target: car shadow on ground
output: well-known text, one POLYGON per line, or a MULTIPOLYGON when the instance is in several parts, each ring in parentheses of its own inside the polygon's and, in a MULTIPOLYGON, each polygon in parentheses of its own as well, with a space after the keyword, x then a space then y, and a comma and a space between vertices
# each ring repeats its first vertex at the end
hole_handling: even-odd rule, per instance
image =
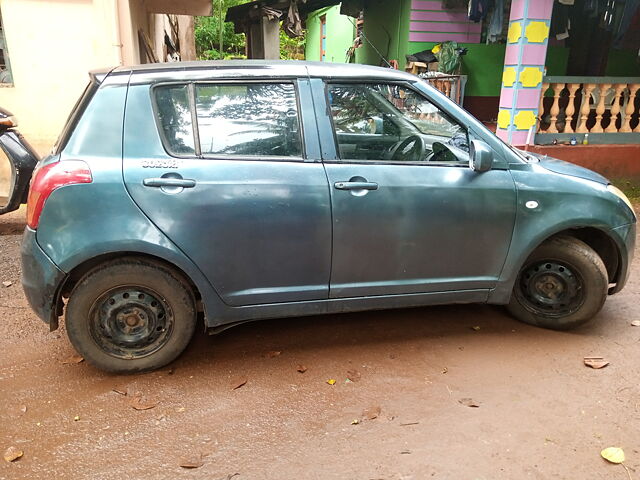
POLYGON ((426 307, 256 321, 240 325, 216 335, 209 336, 201 332, 197 333, 187 350, 174 364, 196 369, 223 364, 231 365, 240 361, 246 365, 256 362, 273 352, 283 352, 298 358, 340 354, 349 355, 387 356, 396 352, 402 352, 404 348, 429 348, 445 344, 462 348, 467 344, 477 344, 478 338, 491 339, 487 344, 488 353, 498 344, 507 344, 517 333, 517 343, 543 342, 551 346, 556 342, 560 345, 567 341, 568 336, 592 337, 602 334, 599 321, 570 332, 559 332, 526 325, 515 320, 501 307, 475 304, 426 307))

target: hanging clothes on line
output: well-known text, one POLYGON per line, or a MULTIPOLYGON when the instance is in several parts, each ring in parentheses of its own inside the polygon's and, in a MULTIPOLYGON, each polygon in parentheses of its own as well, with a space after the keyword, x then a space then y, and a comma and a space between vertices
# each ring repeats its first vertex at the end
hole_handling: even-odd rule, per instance
POLYGON ((502 38, 504 18, 504 0, 495 0, 495 2, 492 13, 487 32, 487 43, 494 43, 499 42, 502 38))
POLYGON ((614 34, 613 43, 614 47, 618 48, 622 45, 624 37, 639 11, 640 11, 640 0, 627 0, 625 3, 624 8, 620 22, 614 34))
POLYGON ((460 10, 467 9, 468 7, 468 0, 443 0, 441 6, 443 9, 448 10, 460 10))
POLYGON ((494 3, 494 0, 469 0, 468 15, 469 20, 477 23, 482 20, 484 20, 494 3))

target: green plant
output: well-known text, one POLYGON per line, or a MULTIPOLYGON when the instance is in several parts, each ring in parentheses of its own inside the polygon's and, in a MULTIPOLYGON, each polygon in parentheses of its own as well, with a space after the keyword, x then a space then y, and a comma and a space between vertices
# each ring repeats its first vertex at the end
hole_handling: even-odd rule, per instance
POLYGON ((196 17, 194 31, 195 35, 196 51, 197 57, 202 60, 207 60, 222 59, 228 56, 239 56, 244 54, 246 41, 244 35, 235 33, 233 24, 229 22, 224 22, 224 18, 229 7, 235 6, 243 3, 247 3, 250 0, 222 0, 223 5, 222 12, 223 29, 222 50, 220 47, 220 22, 221 20, 219 0, 212 0, 213 4, 213 15, 208 17, 196 17))
MULTIPOLYGON (((194 28, 197 58, 201 60, 216 60, 237 57, 244 57, 245 53, 246 39, 244 34, 235 34, 233 22, 223 22, 222 49, 220 46, 220 28, 221 12, 223 21, 228 8, 245 3, 252 0, 222 0, 222 13, 220 9, 220 0, 212 0, 213 6, 213 15, 209 17, 196 17, 194 28)), ((285 59, 304 60, 305 36, 291 39, 280 29, 280 58, 285 59)))
POLYGON ((290 38, 281 28, 280 33, 280 58, 287 60, 304 60, 305 54, 306 32, 301 37, 295 38, 290 38))

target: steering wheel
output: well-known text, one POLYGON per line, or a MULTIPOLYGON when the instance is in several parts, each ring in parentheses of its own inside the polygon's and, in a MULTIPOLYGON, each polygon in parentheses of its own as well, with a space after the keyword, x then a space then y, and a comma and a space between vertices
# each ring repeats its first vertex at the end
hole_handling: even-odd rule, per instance
POLYGON ((400 160, 404 161, 409 159, 412 155, 419 160, 423 158, 426 148, 424 140, 420 135, 411 135, 392 147, 390 157, 393 160, 400 160), (411 148, 407 149, 407 147, 412 144, 414 145, 411 148))
POLYGON ((432 151, 427 158, 427 161, 436 162, 455 161, 455 156, 449 149, 445 144, 435 141, 431 147, 432 151))

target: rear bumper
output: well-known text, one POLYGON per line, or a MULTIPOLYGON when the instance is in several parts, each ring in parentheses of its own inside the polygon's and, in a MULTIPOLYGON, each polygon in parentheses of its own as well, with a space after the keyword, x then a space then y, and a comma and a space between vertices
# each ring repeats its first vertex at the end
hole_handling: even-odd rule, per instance
POLYGON ((620 262, 618 278, 615 286, 609 289, 609 295, 617 293, 623 289, 628 279, 633 259, 636 239, 636 223, 633 223, 612 229, 611 232, 620 252, 620 262))
POLYGON ((27 227, 23 235, 21 250, 22 272, 22 286, 29 304, 39 318, 50 325, 50 330, 55 330, 58 325, 58 318, 57 305, 59 298, 59 290, 66 276, 51 260, 42 250, 36 242, 36 232, 27 227))

